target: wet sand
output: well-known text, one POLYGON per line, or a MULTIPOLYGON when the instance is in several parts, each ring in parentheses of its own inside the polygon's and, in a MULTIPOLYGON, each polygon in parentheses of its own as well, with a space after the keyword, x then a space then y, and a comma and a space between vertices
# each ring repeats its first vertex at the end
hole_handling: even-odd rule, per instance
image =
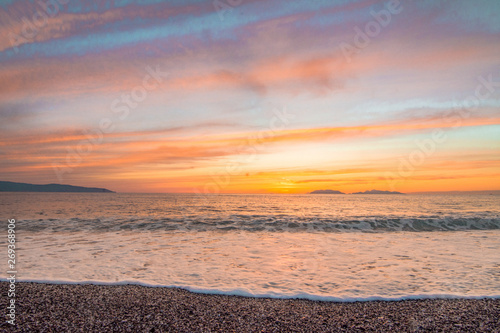
MULTIPOLYGON (((3 322, 0 326, 0 331, 13 332, 219 332, 359 332, 365 331, 388 332, 394 331, 405 332, 500 332, 500 299, 469 300, 465 299, 436 299, 397 301, 379 301, 344 303, 256 298, 200 294, 174 288, 152 288, 133 285, 115 286, 47 284, 31 283, 16 283, 16 326, 3 322)), ((0 282, 2 293, 0 304, 5 314, 8 300, 6 282, 0 282)))

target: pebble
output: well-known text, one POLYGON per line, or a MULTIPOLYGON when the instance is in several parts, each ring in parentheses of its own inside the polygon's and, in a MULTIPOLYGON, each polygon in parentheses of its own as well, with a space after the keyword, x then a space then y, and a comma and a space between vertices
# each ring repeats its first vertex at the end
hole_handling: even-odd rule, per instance
MULTIPOLYGON (((500 332, 500 299, 436 299, 339 303, 302 300, 255 298, 232 296, 199 294, 176 288, 156 288, 133 285, 123 285, 117 286, 48 284, 19 282, 16 289, 16 326, 4 322, 0 324, 1 332, 198 332, 349 332, 353 331, 384 332, 392 331, 405 332, 425 331, 482 332, 500 332)), ((7 282, 0 282, 3 293, 0 299, 0 307, 5 309, 7 305, 7 282)))

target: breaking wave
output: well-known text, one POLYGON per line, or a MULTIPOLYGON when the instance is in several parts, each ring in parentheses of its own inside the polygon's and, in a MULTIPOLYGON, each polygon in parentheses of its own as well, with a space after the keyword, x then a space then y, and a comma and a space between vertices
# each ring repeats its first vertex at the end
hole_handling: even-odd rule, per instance
POLYGON ((448 216, 393 217, 367 217, 339 219, 319 218, 308 218, 296 216, 232 215, 227 217, 207 218, 199 217, 169 218, 122 217, 111 217, 87 219, 77 217, 68 219, 42 219, 20 220, 17 226, 20 230, 58 232, 72 232, 83 231, 96 232, 133 231, 153 231, 190 232, 218 231, 225 232, 236 231, 257 232, 261 231, 270 232, 324 232, 328 233, 343 232, 389 232, 404 231, 413 232, 436 231, 493 230, 500 229, 500 216, 483 216, 466 217, 448 216))

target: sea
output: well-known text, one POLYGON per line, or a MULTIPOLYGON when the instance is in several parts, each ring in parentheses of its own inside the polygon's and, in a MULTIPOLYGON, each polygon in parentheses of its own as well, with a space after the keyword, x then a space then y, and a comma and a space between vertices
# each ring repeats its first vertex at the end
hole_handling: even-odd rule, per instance
POLYGON ((279 194, 237 195, 82 193, 0 193, 0 211, 2 216, 4 237, 0 237, 0 247, 5 256, 3 271, 7 271, 7 219, 15 219, 17 280, 56 283, 135 284, 158 287, 180 287, 194 292, 276 298, 300 298, 329 301, 393 300, 421 298, 467 298, 500 297, 500 196, 463 194, 352 195, 328 194, 283 195, 279 194))

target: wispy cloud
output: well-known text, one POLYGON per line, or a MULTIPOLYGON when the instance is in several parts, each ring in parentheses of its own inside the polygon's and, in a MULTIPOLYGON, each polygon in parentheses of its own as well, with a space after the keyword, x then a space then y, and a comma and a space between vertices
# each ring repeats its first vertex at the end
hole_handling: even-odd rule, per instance
POLYGON ((472 12, 468 1, 401 1, 402 10, 348 62, 339 45, 353 40, 387 5, 385 1, 371 0, 347 1, 273 1, 247 0, 221 17, 211 1, 116 1, 104 6, 88 1, 72 1, 47 11, 38 1, 9 1, 0 7, 0 170, 9 180, 54 181, 52 164, 65 162, 69 151, 89 139, 89 133, 95 133, 103 119, 111 119, 114 127, 67 175, 67 181, 90 182, 107 182, 124 190, 130 187, 155 190, 191 191, 234 161, 240 163, 246 171, 232 176, 232 182, 225 190, 232 192, 286 191, 304 192, 316 187, 336 184, 348 192, 364 186, 383 186, 384 173, 393 169, 397 159, 412 152, 411 144, 441 129, 448 134, 448 141, 437 148, 435 154, 401 185, 411 190, 442 186, 472 188, 475 178, 479 188, 487 184, 479 170, 497 180, 498 161, 489 158, 500 151, 494 131, 500 125, 498 96, 500 40, 499 9, 497 2, 485 0, 472 12), (168 73, 125 118, 118 118, 111 105, 117 100, 122 101, 142 86, 149 65, 168 73), (475 94, 479 78, 491 77, 487 97, 457 122, 450 115, 459 112, 468 97, 475 94), (275 105, 288 107, 295 116, 293 123, 264 135, 258 131, 267 127, 275 105), (254 161, 241 162, 252 147, 256 145, 254 161), (474 150, 481 152, 475 159, 470 157, 474 150), (290 173, 283 169, 284 162, 292 169, 290 173), (325 163, 334 165, 325 173, 325 163), (459 173, 453 166, 461 165, 459 173))

